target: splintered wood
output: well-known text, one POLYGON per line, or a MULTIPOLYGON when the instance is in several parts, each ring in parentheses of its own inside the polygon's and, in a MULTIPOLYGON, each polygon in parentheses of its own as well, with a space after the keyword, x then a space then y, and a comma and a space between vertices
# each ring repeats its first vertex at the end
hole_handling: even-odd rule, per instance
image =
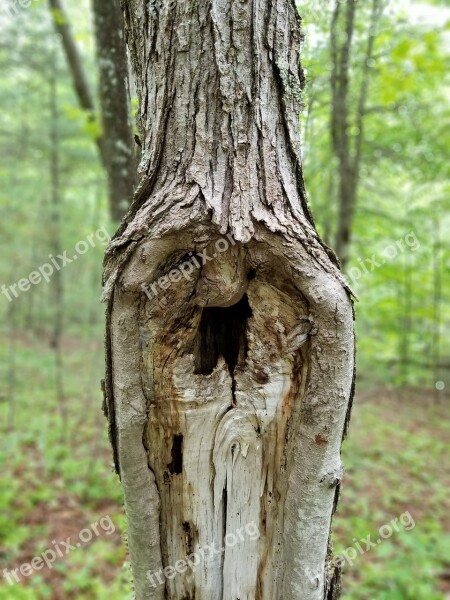
POLYGON ((137 600, 330 600, 338 597, 339 572, 332 561, 329 540, 330 524, 343 472, 339 451, 349 412, 353 366, 352 316, 347 292, 333 274, 324 272, 316 261, 303 262, 301 246, 263 230, 260 239, 245 243, 220 237, 215 227, 205 224, 143 241, 128 254, 126 267, 116 273, 108 325, 107 358, 110 362, 105 388, 111 437, 125 494, 129 546, 137 600))
POLYGON ((149 467, 154 474, 160 498, 162 565, 172 565, 204 548, 214 547, 218 552, 202 552, 200 564, 165 581, 170 599, 247 600, 276 597, 274 590, 282 556, 283 511, 286 483, 286 455, 289 451, 291 423, 299 414, 308 374, 307 338, 311 327, 302 298, 293 285, 283 280, 280 265, 262 263, 257 255, 239 246, 217 256, 189 281, 185 278, 169 287, 162 298, 150 299, 144 296, 140 307, 141 375, 149 412, 144 437, 149 467), (247 536, 245 526, 256 523, 259 538, 247 536), (228 534, 238 539, 238 543, 226 544, 228 534))

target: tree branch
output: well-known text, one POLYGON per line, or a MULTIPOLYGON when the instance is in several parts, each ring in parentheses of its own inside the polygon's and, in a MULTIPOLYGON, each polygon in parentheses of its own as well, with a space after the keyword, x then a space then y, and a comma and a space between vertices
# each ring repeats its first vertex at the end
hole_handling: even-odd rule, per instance
MULTIPOLYGON (((133 134, 129 108, 129 97, 127 81, 127 58, 123 27, 123 21, 119 0, 111 0, 107 3, 102 0, 93 0, 100 79, 99 89, 102 123, 102 133, 95 138, 102 164, 107 174, 110 212, 113 221, 119 221, 126 212, 133 194, 136 169, 133 134)), ((76 44, 67 14, 62 0, 48 0, 55 29, 60 34, 63 47, 80 107, 87 113, 88 121, 94 121, 96 110, 93 96, 80 54, 76 44)))
POLYGON ((72 77, 75 90, 79 103, 82 109, 91 113, 95 113, 95 105, 88 81, 77 46, 76 46, 68 18, 65 10, 62 4, 61 0, 49 0, 52 18, 55 29, 61 36, 62 43, 72 77))

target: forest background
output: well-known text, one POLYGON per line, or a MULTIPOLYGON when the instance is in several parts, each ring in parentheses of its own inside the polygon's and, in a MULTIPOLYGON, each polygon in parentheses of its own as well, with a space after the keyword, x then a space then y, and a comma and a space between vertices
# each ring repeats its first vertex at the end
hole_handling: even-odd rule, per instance
MULTIPOLYGON (((302 58, 306 79, 301 123, 304 169, 310 205, 320 234, 342 257, 343 270, 357 297, 358 385, 350 436, 342 448, 346 472, 334 528, 335 553, 346 556, 344 600, 442 600, 450 598, 450 412, 450 285, 449 110, 450 7, 447 1, 364 0, 344 2, 303 0, 298 4, 305 31, 302 58), (381 529, 402 516, 406 525, 395 528, 381 529), (368 549, 361 541, 369 536, 381 542, 368 549)), ((124 599, 132 596, 121 488, 112 468, 102 404, 104 306, 100 304, 102 255, 117 226, 108 181, 112 177, 98 140, 113 135, 101 115, 101 77, 108 65, 97 50, 93 9, 88 0, 57 2, 0 0, 0 231, 2 246, 0 261, 0 467, 0 571, 19 569, 20 581, 0 579, 0 600, 124 599), (67 538, 80 539, 80 533, 109 516, 115 530, 105 528, 50 565, 25 575, 19 568, 67 538), (67 61, 66 35, 71 35, 92 106, 84 101, 67 61)), ((122 174, 125 179, 140 148, 136 140, 122 174)), ((117 156, 124 150, 118 137, 111 142, 117 156)), ((130 120, 139 107, 132 96, 129 109, 130 120)))

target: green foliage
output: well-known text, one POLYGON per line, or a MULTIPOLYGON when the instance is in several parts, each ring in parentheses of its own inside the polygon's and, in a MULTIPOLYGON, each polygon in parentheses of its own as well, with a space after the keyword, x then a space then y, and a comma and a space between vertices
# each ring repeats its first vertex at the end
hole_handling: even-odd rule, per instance
MULTIPOLYGON (((438 378, 448 384, 450 345, 448 269, 450 264, 448 152, 450 110, 447 102, 450 17, 447 1, 426 2, 435 23, 417 17, 417 3, 411 1, 406 12, 393 0, 387 5, 376 36, 374 59, 367 65, 370 73, 367 108, 363 121, 362 158, 351 262, 346 272, 360 300, 357 304, 359 387, 415 385, 432 390, 438 378), (372 270, 367 258, 382 263, 372 270), (396 256, 386 257, 387 249, 394 248, 396 256), (442 289, 438 291, 437 274, 441 275, 442 289)), ((111 457, 101 405, 103 307, 99 304, 103 243, 99 243, 62 270, 64 326, 63 350, 66 427, 55 394, 55 357, 50 344, 55 312, 55 279, 33 287, 11 303, 0 294, 0 463, 3 469, 0 490, 0 556, 3 566, 11 568, 48 548, 54 535, 59 540, 67 528, 64 510, 82 528, 109 513, 119 533, 126 532, 121 487, 111 469, 111 457), (8 429, 13 404, 16 410, 12 429, 8 429)), ((87 116, 79 109, 58 37, 54 35, 46 1, 41 0, 11 19, 1 20, 2 41, 0 45, 0 232, 3 242, 0 283, 9 286, 50 260, 55 233, 70 257, 76 244, 103 226, 113 234, 107 215, 105 182, 94 141, 101 133, 98 115, 87 116), (50 96, 52 79, 57 81, 60 189, 59 226, 52 223, 51 159, 53 147, 50 96)), ((417 526, 410 532, 401 532, 360 558, 345 574, 345 600, 444 600, 439 574, 449 568, 450 544, 448 533, 448 459, 449 421, 439 409, 425 404, 429 394, 414 404, 410 396, 383 401, 376 395, 356 410, 351 439, 343 446, 347 475, 335 529, 335 546, 338 553, 410 507, 417 526)), ((332 246, 337 226, 336 168, 330 141, 330 66, 329 37, 332 3, 306 0, 300 4, 307 36, 302 60, 307 72, 306 110, 302 118, 304 169, 311 204, 320 233, 332 246)), ((125 543, 103 536, 58 562, 51 574, 37 572, 23 584, 10 586, 0 579, 0 600, 37 600, 54 597, 55 581, 66 598, 125 600, 132 597, 125 543)), ((371 1, 359 0, 351 63, 349 136, 359 136, 357 105, 361 86, 371 1)), ((93 41, 87 0, 68 5, 83 59, 95 87, 93 41)), ((131 108, 136 115, 139 106, 134 98, 131 108)))
MULTIPOLYGON (((370 77, 362 133, 362 157, 350 263, 346 271, 352 286, 360 300, 356 305, 360 384, 376 385, 380 380, 396 385, 408 384, 434 387, 437 380, 448 381, 450 346, 450 290, 447 274, 450 261, 449 173, 447 156, 450 143, 450 112, 447 100, 449 83, 448 64, 450 56, 448 41, 450 8, 429 10, 429 19, 420 18, 426 4, 412 4, 406 12, 395 2, 388 2, 377 28, 373 58, 368 63, 370 77), (406 246, 388 259, 384 253, 412 231, 421 244, 417 251, 406 246), (382 264, 372 270, 366 260, 374 257, 382 264), (439 272, 442 281, 441 290, 437 288, 436 277, 439 272), (367 273, 361 267, 362 263, 369 269, 367 273)), ((304 171, 311 204, 318 228, 327 242, 333 247, 337 223, 337 167, 332 154, 329 123, 331 118, 330 58, 329 39, 331 9, 317 11, 315 2, 308 2, 300 8, 304 11, 307 37, 302 59, 307 73, 307 110, 303 116, 304 171)), ((351 54, 349 135, 358 135, 357 122, 371 1, 358 2, 356 29, 351 54)))
MULTIPOLYGON (((111 455, 101 405, 99 382, 103 366, 99 345, 80 339, 69 339, 65 350, 67 403, 69 428, 64 427, 55 397, 52 351, 43 340, 29 335, 18 344, 18 360, 21 366, 21 377, 15 386, 15 400, 17 404, 15 431, 1 433, 0 460, 4 485, 0 486, 0 534, 3 565, 11 570, 52 547, 51 540, 62 541, 70 534, 74 543, 77 532, 109 514, 116 529, 115 537, 100 536, 56 562, 50 580, 47 572, 37 571, 22 583, 11 586, 0 579, 0 598, 25 598, 41 599, 53 597, 51 578, 57 577, 67 596, 87 599, 108 597, 113 600, 131 597, 129 572, 124 566, 125 548, 118 535, 125 530, 122 492, 117 476, 112 472, 111 455), (70 520, 79 524, 67 531, 67 524, 70 520), (90 364, 90 370, 80 370, 80 365, 90 364)), ((0 406, 0 424, 7 422, 8 406, 4 401, 0 406)), ((99 327, 91 332, 91 338, 101 340, 99 327)), ((3 358, 9 349, 2 344, 0 354, 3 358)), ((3 398, 5 390, 0 387, 0 394, 3 398)))

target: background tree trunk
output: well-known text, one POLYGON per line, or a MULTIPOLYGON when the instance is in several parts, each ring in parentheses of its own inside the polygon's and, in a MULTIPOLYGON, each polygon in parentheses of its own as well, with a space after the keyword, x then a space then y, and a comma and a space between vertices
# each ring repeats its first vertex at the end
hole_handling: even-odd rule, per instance
POLYGON ((351 119, 350 70, 352 43, 356 24, 357 0, 348 0, 344 8, 341 0, 336 0, 332 18, 330 43, 332 67, 331 86, 332 91, 331 132, 333 150, 338 166, 338 183, 337 187, 338 215, 335 249, 344 271, 349 259, 353 221, 356 209, 364 132, 364 120, 366 109, 371 63, 373 56, 377 25, 383 10, 382 0, 372 0, 366 48, 358 97, 355 117, 351 119), (342 29, 341 19, 344 23, 342 29))
MULTIPOLYGON (((439 203, 436 203, 432 217, 432 253, 433 275, 433 328, 431 346, 431 359, 433 367, 433 377, 435 385, 440 380, 442 368, 441 361, 441 339, 442 317, 442 255, 441 257, 442 248, 440 216, 441 212, 439 203)), ((440 391, 436 388, 436 397, 440 391)))
MULTIPOLYGON (((51 124, 50 129, 51 152, 50 159, 51 203, 50 210, 50 237, 52 256, 57 256, 62 253, 61 232, 61 205, 60 138, 58 95, 58 80, 57 47, 53 51, 53 57, 52 70, 50 78, 50 86, 49 103, 51 124)), ((54 352, 55 366, 55 389, 57 401, 63 425, 67 427, 67 411, 64 388, 64 373, 62 339, 64 328, 64 284, 62 270, 56 269, 54 273, 51 290, 54 304, 54 317, 51 340, 51 346, 54 352)))
MULTIPOLYGON (((133 194, 136 175, 136 159, 131 117, 128 83, 128 63, 124 33, 124 23, 119 0, 93 0, 93 7, 99 74, 99 96, 100 100, 102 133, 97 137, 96 141, 102 163, 107 175, 110 213, 113 221, 119 221, 126 212, 133 194)), ((89 120, 95 120, 96 109, 91 88, 70 24, 63 0, 49 0, 54 26, 60 37, 80 106, 87 114, 89 120)))
POLYGON ((143 147, 139 186, 130 212, 110 245, 105 262, 104 297, 108 304, 105 404, 116 463, 125 491, 129 544, 137 599, 268 600, 320 600, 339 597, 339 568, 331 562, 330 525, 342 475, 340 447, 348 419, 354 372, 353 312, 349 293, 333 255, 319 240, 307 205, 299 156, 298 118, 302 99, 303 75, 299 68, 300 20, 292 0, 237 2, 229 0, 158 3, 149 14, 146 0, 125 1, 128 38, 140 102, 138 121, 143 147), (171 569, 195 552, 201 557, 200 563, 173 576, 171 569), (258 540, 244 528, 256 526, 258 540), (227 543, 233 536, 241 536, 235 546, 227 543))
POLYGON ((93 7, 99 74, 99 90, 103 135, 103 160, 108 176, 108 184, 112 219, 119 222, 127 210, 133 194, 136 175, 136 165, 135 146, 131 121, 130 98, 128 86, 128 62, 125 39, 124 22, 119 0, 92 0, 93 7))

